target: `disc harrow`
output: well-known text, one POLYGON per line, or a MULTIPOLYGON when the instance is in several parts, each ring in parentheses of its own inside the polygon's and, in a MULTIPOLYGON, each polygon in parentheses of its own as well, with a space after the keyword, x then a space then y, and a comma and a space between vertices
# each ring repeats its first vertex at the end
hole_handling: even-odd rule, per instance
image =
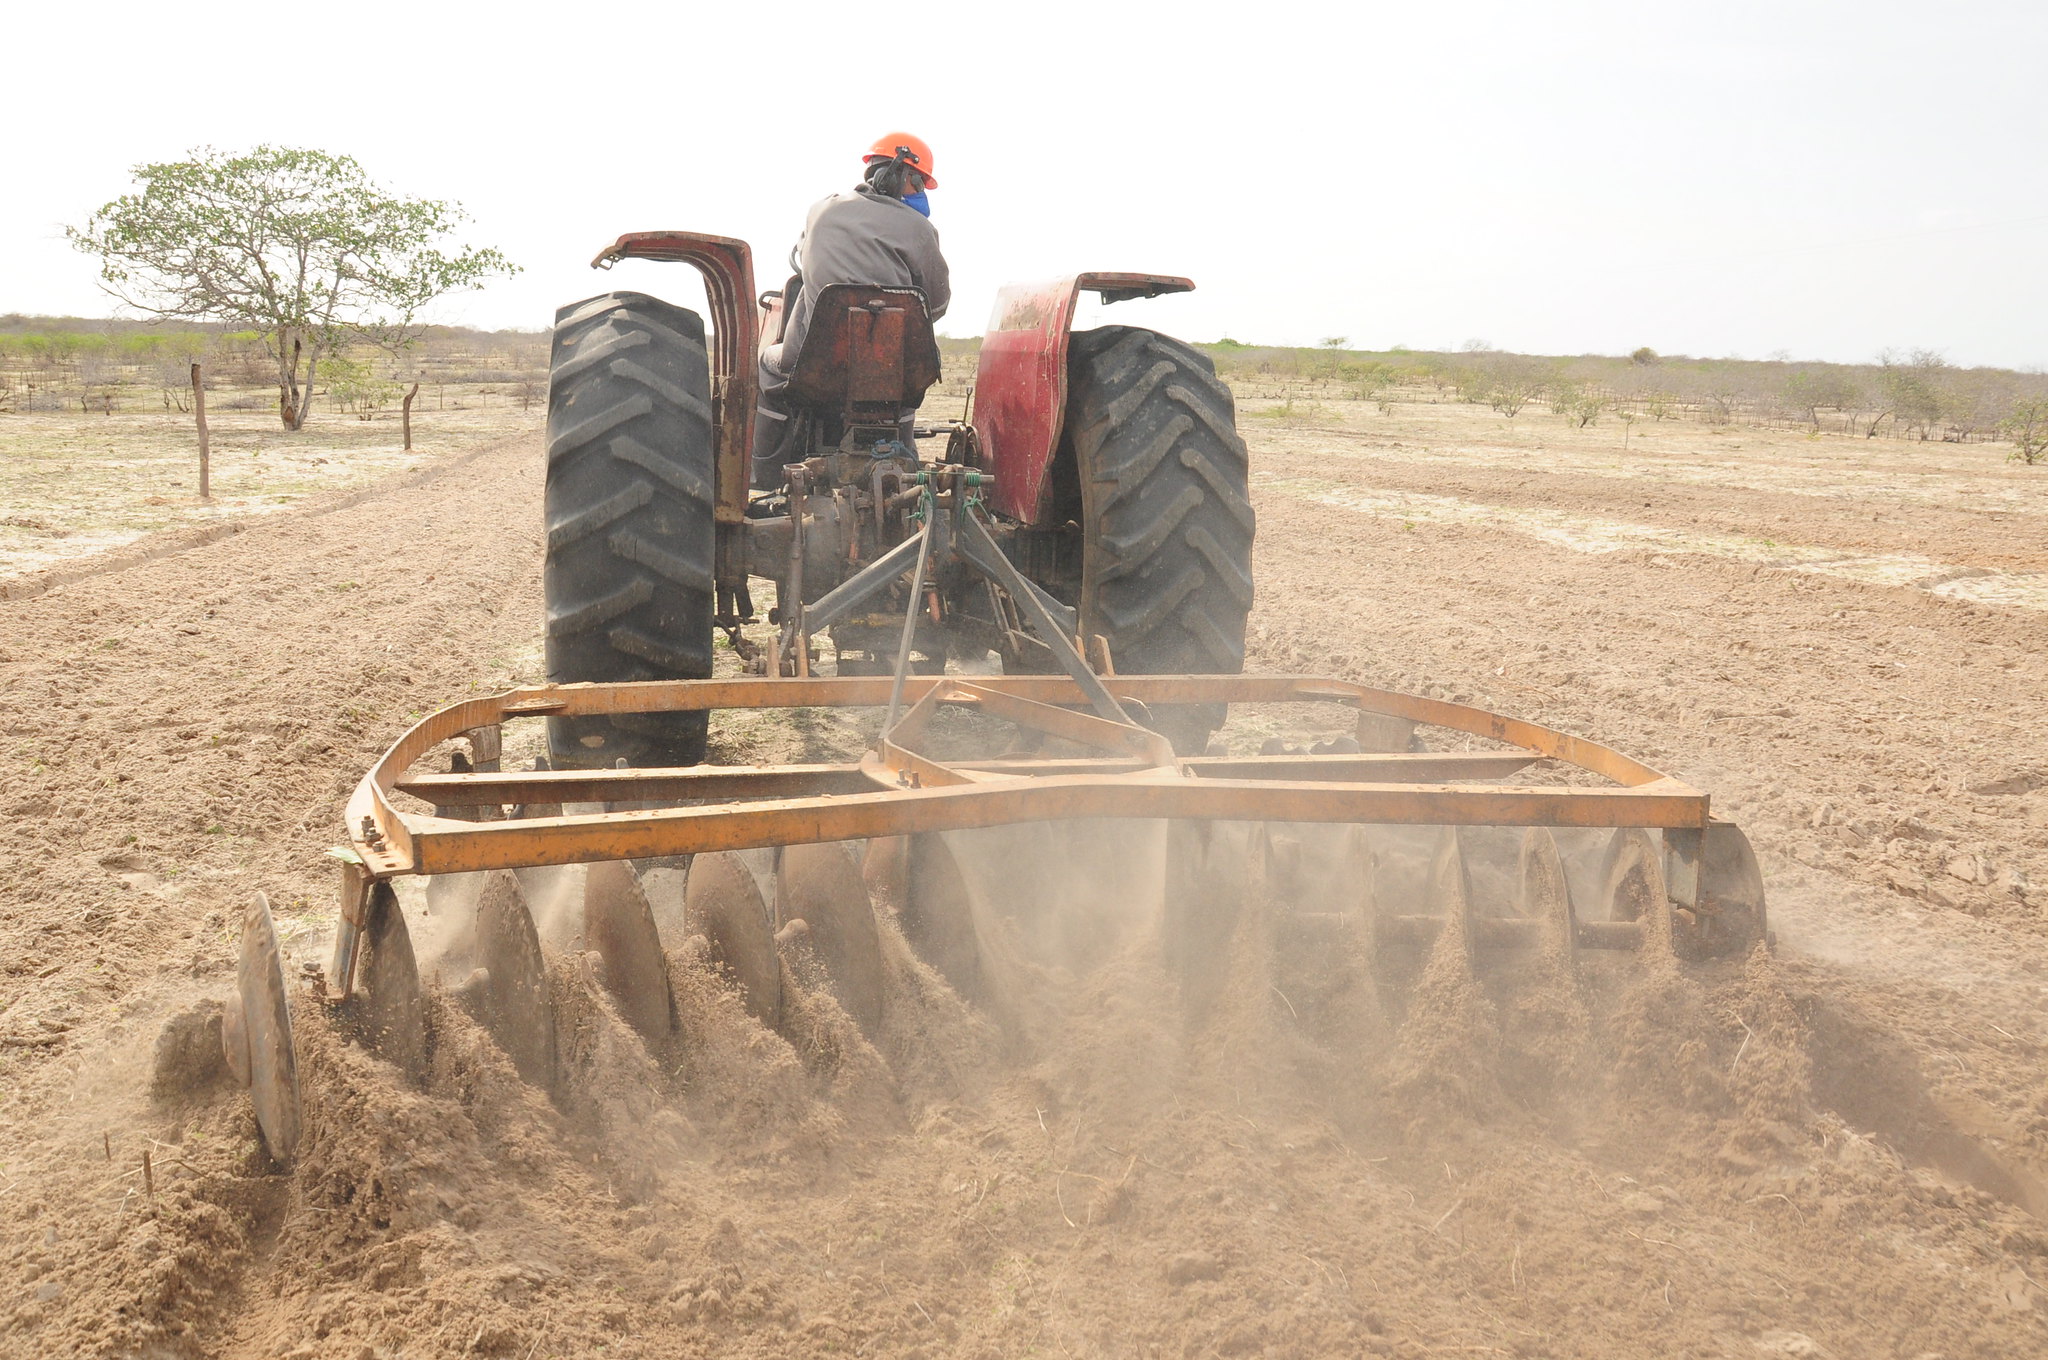
MULTIPOLYGON (((1002 1018, 1028 982, 1013 964, 1059 931, 1088 944, 1119 928, 1100 919, 1061 923, 1053 863, 1120 872, 1158 895, 1132 917, 1151 921, 1192 1014, 1213 1003, 1248 903, 1274 907, 1273 969, 1397 975, 1455 931, 1475 971, 1511 957, 1572 977, 1591 951, 1658 951, 1695 961, 1742 953, 1767 930, 1761 874, 1744 833, 1710 815, 1708 795, 1601 744, 1477 708, 1329 679, 1245 676, 896 676, 674 681, 529 687, 455 703, 421 719, 378 760, 351 797, 332 964, 313 987, 362 1040, 417 1082, 432 1058, 432 1019, 395 881, 408 876, 482 875, 480 889, 439 892, 435 910, 471 911, 433 969, 532 1084, 559 1082, 545 945, 520 877, 551 866, 584 865, 580 922, 567 936, 590 954, 619 1014, 657 1055, 692 1038, 680 1029, 671 968, 717 968, 763 1026, 782 1026, 795 964, 815 965, 849 1018, 873 1035, 889 1007, 877 913, 888 914, 918 954, 966 1000, 1002 1018), (890 716, 858 762, 622 769, 493 770, 505 723, 531 719, 704 711, 706 715, 761 709, 878 708, 890 716), (1355 734, 1301 753, 1183 756, 1129 713, 1189 705, 1316 705, 1343 711, 1355 734), (998 927, 976 905, 976 837, 1039 826, 1045 837, 1005 842, 1017 862, 997 865, 1015 916, 998 927), (688 856, 680 919, 688 937, 664 939, 632 862, 688 856), (459 742, 492 757, 430 772, 425 763, 459 742), (1462 743, 1455 749, 1417 749, 1419 728, 1462 743)), ((251 1086, 268 1148, 288 1161, 299 1138, 297 1077, 276 937, 260 904, 245 919, 238 997, 225 1028, 232 1066, 251 1086)))

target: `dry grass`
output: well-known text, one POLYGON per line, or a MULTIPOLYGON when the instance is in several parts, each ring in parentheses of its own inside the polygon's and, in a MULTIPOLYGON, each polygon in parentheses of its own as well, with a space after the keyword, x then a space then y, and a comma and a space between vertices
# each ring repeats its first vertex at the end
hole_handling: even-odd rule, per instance
MULTIPOLYGON (((213 394, 213 504, 196 497, 196 447, 190 415, 117 411, 111 415, 53 412, 0 416, 0 576, 30 572, 161 531, 290 505, 311 495, 361 484, 434 457, 542 428, 544 410, 482 386, 450 384, 443 394, 423 390, 411 455, 401 449, 397 412, 383 410, 367 421, 321 409, 303 433, 287 434, 277 424, 268 388, 213 394), (262 409, 225 409, 237 397, 262 409)), ((1668 483, 1746 487, 1826 497, 1879 495, 1896 503, 2023 511, 2039 501, 2039 472, 2004 462, 2002 446, 1811 434, 1808 430, 1659 421, 1579 427, 1535 404, 1513 420, 1425 386, 1393 388, 1364 401, 1325 381, 1268 374, 1234 379, 1243 429, 1253 444, 1255 472, 1265 452, 1313 452, 1342 465, 1361 458, 1465 467, 1563 470, 1668 483)), ((972 377, 973 355, 963 348, 945 355, 945 374, 924 405, 927 420, 956 419, 972 377)))

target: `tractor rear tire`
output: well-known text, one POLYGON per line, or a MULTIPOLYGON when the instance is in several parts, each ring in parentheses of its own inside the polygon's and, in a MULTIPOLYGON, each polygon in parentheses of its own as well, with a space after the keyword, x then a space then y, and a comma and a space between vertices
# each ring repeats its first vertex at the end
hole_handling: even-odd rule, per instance
MULTIPOLYGON (((545 588, 546 674, 552 684, 707 678, 712 673, 715 460, 703 320, 695 313, 640 293, 616 291, 560 309, 553 336, 547 429, 545 588)), ((550 750, 555 768, 698 764, 705 751, 706 714, 699 712, 549 719, 550 750)))
MULTIPOLYGON (((1083 633, 1107 637, 1114 668, 1125 674, 1238 673, 1243 669, 1246 620, 1253 600, 1251 550, 1256 518, 1249 500, 1247 451, 1236 431, 1233 397, 1208 358, 1184 342, 1140 328, 1117 326, 1073 333, 1070 339, 1067 426, 1081 484, 1084 527, 1081 614, 1083 633)), ((1154 707, 1150 722, 1184 754, 1199 754, 1226 712, 1223 704, 1154 707)))

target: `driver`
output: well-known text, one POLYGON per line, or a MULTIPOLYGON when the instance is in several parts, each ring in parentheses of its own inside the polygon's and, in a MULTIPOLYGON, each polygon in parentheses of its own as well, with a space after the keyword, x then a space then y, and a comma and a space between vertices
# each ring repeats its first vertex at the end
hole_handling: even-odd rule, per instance
POLYGON ((905 132, 890 132, 875 141, 865 156, 864 181, 849 192, 832 194, 812 207, 795 253, 802 286, 796 298, 788 300, 782 341, 763 347, 759 361, 759 394, 752 447, 752 485, 759 491, 780 486, 784 463, 795 460, 782 454, 791 419, 785 397, 790 368, 800 351, 819 291, 834 284, 917 288, 923 292, 931 320, 943 317, 950 299, 949 276, 925 192, 936 187, 932 154, 924 140, 905 132))

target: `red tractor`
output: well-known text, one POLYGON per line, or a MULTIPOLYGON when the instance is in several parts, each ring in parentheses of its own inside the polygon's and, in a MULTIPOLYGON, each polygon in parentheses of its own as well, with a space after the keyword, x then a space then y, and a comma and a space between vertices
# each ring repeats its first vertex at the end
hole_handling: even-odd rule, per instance
MULTIPOLYGON (((623 235, 592 262, 601 268, 625 258, 690 262, 704 275, 712 316, 710 346, 699 314, 638 292, 609 292, 560 309, 554 330, 547 447, 546 670, 551 683, 708 678, 716 629, 759 671, 808 676, 825 638, 841 675, 940 670, 998 655, 1006 673, 1066 670, 1085 685, 1098 674, 1240 673, 1243 663, 1254 519, 1232 397, 1204 354, 1176 339, 1133 326, 1070 330, 1081 291, 1113 303, 1192 289, 1186 278, 1097 272, 1002 289, 981 349, 970 420, 908 423, 941 371, 925 299, 916 289, 840 286, 823 289, 810 329, 789 368, 793 424, 778 487, 749 491, 757 346, 779 339, 784 292, 755 296, 751 252, 743 241, 688 232, 623 235), (775 582, 773 654, 748 642, 754 576, 775 582), (942 458, 921 457, 917 439, 945 439, 942 458)), ((551 718, 551 760, 558 767, 690 765, 704 758, 704 712, 551 718)), ((1185 752, 1198 752, 1222 717, 1221 705, 1184 705, 1141 716, 1185 752)))

